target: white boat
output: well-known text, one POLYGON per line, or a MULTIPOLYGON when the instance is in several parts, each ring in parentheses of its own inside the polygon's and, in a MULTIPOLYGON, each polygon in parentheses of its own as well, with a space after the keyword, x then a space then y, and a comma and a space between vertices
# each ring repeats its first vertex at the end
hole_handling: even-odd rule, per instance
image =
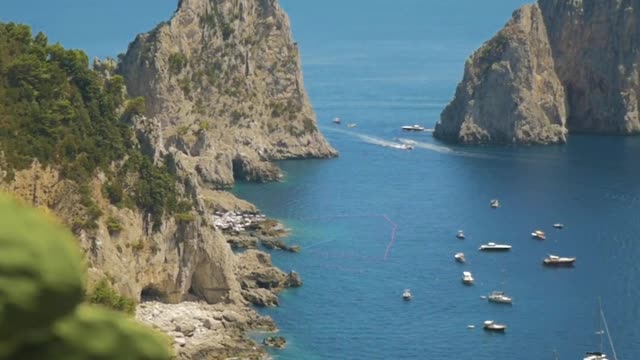
POLYGON ((498 244, 491 242, 490 243, 482 245, 479 248, 480 251, 508 251, 512 249, 511 245, 502 244, 498 244))
POLYGON ((412 296, 410 289, 405 289, 402 295, 403 299, 406 300, 406 301, 411 300, 412 296))
POLYGON ((490 201, 490 205, 491 207, 492 208, 496 209, 500 207, 500 205, 499 201, 500 200, 494 199, 490 201))
POLYGON ((546 235, 543 231, 539 230, 537 230, 531 233, 532 237, 541 240, 546 240, 546 235))
POLYGON ((419 125, 411 125, 407 126, 402 126, 401 130, 406 131, 421 132, 425 131, 425 128, 419 125))
POLYGON ((465 235, 463 231, 461 230, 459 230, 456 235, 457 238, 460 239, 465 239, 465 235))
POLYGON ((463 273, 462 282, 469 285, 474 283, 475 280, 472 275, 471 272, 466 271, 464 272, 463 273))
POLYGON ((339 118, 335 118, 333 121, 334 124, 341 124, 341 119, 339 118))
POLYGON ((557 223, 552 226, 557 229, 562 229, 564 228, 564 224, 560 223, 557 223))
POLYGON ((608 359, 607 355, 601 352, 587 352, 584 358, 584 360, 608 360, 608 359))
POLYGON ((483 327, 485 330, 490 331, 504 332, 506 330, 507 326, 505 325, 496 323, 492 320, 488 320, 484 322, 483 327))
POLYGON ((466 261, 464 253, 460 252, 454 255, 455 260, 460 263, 465 263, 466 261))
POLYGON ((491 302, 505 304, 512 304, 512 298, 508 296, 503 292, 497 291, 493 291, 492 293, 487 296, 488 301, 491 302))
POLYGON ((554 255, 549 255, 548 257, 543 260, 543 264, 549 266, 571 266, 575 263, 576 259, 575 257, 561 257, 554 255))
POLYGON ((348 124, 348 128, 355 128, 357 125, 358 124, 352 123, 350 124, 348 124))

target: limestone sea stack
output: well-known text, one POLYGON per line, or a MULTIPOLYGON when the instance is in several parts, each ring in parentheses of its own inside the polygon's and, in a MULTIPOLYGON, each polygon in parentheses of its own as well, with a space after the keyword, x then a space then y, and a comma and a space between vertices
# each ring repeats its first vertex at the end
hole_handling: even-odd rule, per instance
POLYGON ((467 144, 500 143, 549 144, 566 142, 568 133, 582 132, 626 135, 640 132, 638 97, 640 90, 640 77, 637 69, 640 59, 638 55, 640 30, 640 1, 594 0, 539 0, 536 4, 526 5, 514 13, 512 19, 491 40, 487 42, 467 60, 463 80, 458 86, 453 100, 444 110, 433 135, 442 140, 467 144))
POLYGON ((216 187, 225 187, 233 184, 234 180, 261 181, 278 180, 281 171, 270 161, 297 158, 320 158, 337 156, 336 152, 326 141, 317 129, 315 116, 304 87, 297 43, 293 41, 288 18, 276 0, 181 0, 172 19, 159 25, 148 33, 139 35, 121 58, 119 71, 125 78, 128 92, 132 96, 143 96, 146 100, 146 117, 157 119, 161 124, 167 146, 174 148, 189 156, 189 161, 204 181, 216 187))

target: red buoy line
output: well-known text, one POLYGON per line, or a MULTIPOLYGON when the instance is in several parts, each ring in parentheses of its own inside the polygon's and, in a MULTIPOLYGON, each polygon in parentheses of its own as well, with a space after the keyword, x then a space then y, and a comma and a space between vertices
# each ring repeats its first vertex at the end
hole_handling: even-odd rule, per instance
MULTIPOLYGON (((359 218, 381 218, 391 225, 392 229, 389 242, 386 247, 382 260, 387 261, 393 246, 395 244, 398 225, 394 222, 385 214, 370 214, 350 215, 341 215, 332 215, 315 217, 303 218, 298 220, 306 221, 336 219, 359 218)), ((321 245, 337 241, 338 240, 331 240, 309 245, 307 249, 315 247, 321 245)), ((325 255, 329 255, 328 251, 325 255)), ((374 259, 368 258, 371 260, 376 260, 374 259)), ((346 254, 342 254, 343 256, 346 254)))

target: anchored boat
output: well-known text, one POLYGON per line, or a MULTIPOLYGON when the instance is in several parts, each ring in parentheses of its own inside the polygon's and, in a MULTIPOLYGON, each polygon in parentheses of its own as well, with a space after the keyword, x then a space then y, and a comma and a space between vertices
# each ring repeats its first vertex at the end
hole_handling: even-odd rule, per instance
POLYGON ((488 331, 503 332, 506 330, 507 326, 503 324, 500 324, 496 323, 492 320, 488 320, 484 322, 483 328, 488 331))
POLYGON ((463 273, 462 282, 467 285, 469 285, 473 284, 475 280, 474 279, 471 273, 471 272, 466 271, 464 272, 463 273))
POLYGON ((491 207, 492 208, 496 209, 500 207, 500 205, 499 201, 500 200, 494 199, 490 201, 490 205, 491 207))
POLYGON ((490 294, 489 294, 487 298, 489 302, 491 302, 503 304, 512 304, 512 298, 508 296, 503 292, 498 291, 494 291, 490 294))
POLYGON ((549 266, 573 266, 577 258, 573 257, 561 257, 554 255, 549 255, 548 257, 543 260, 543 264, 549 266))
POLYGON ((459 230, 456 235, 457 238, 460 239, 465 239, 465 235, 463 231, 461 230, 459 230))
POLYGON ((412 296, 410 289, 405 289, 402 295, 403 299, 406 301, 411 300, 412 296))
POLYGON ((498 244, 491 242, 490 243, 482 245, 479 248, 480 251, 508 251, 512 249, 511 245, 502 244, 498 244))
POLYGON ((465 263, 466 261, 464 253, 460 252, 454 255, 455 260, 460 263, 465 263))

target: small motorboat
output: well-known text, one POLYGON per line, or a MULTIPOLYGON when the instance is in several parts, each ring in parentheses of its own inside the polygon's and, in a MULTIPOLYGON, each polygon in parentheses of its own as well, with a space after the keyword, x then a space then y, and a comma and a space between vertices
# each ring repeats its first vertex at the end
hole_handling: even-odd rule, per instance
POLYGON ((341 124, 341 119, 339 118, 335 118, 333 121, 333 123, 338 125, 341 124))
POLYGON ((409 126, 403 126, 400 128, 404 131, 417 132, 421 132, 425 131, 425 128, 419 125, 411 125, 409 126))
POLYGON ((465 263, 466 261, 464 253, 460 252, 454 255, 455 260, 460 263, 465 263))
POLYGON ((491 302, 503 304, 512 304, 512 298, 508 296, 503 292, 497 291, 493 291, 492 293, 487 296, 488 301, 491 302))
POLYGON ((512 247, 511 245, 502 244, 498 244, 491 242, 490 243, 482 245, 479 248, 480 251, 509 251, 513 248, 512 247))
POLYGON ((465 239, 465 235, 463 231, 461 230, 459 230, 456 235, 457 238, 460 239, 465 239))
POLYGON ((494 209, 496 209, 500 207, 500 205, 499 200, 495 199, 494 199, 490 201, 490 207, 494 209))
POLYGON ((470 329, 475 329, 475 325, 468 325, 467 328, 470 329))
POLYGON ((557 229, 562 229, 564 228, 564 224, 560 223, 557 223, 552 226, 557 229))
POLYGON ((561 257, 553 255, 549 255, 548 257, 543 260, 543 264, 549 266, 573 266, 577 258, 573 257, 561 257))
POLYGON ((402 295, 403 299, 406 301, 411 300, 412 296, 410 289, 405 289, 402 295))
POLYGON ((536 230, 531 234, 533 238, 535 238, 541 240, 546 240, 546 235, 544 232, 540 230, 536 230))
POLYGON ((467 285, 469 285, 473 284, 475 280, 472 275, 471 272, 466 271, 464 272, 463 273, 462 282, 467 285))
POLYGON ((584 360, 608 360, 607 355, 601 352, 587 352, 586 355, 586 357, 584 357, 584 360))
POLYGON ((496 323, 492 320, 488 320, 484 322, 483 327, 485 330, 490 331, 503 332, 506 330, 507 326, 505 325, 496 323))
POLYGON ((358 124, 352 123, 350 124, 348 124, 348 128, 355 128, 357 125, 358 124))

